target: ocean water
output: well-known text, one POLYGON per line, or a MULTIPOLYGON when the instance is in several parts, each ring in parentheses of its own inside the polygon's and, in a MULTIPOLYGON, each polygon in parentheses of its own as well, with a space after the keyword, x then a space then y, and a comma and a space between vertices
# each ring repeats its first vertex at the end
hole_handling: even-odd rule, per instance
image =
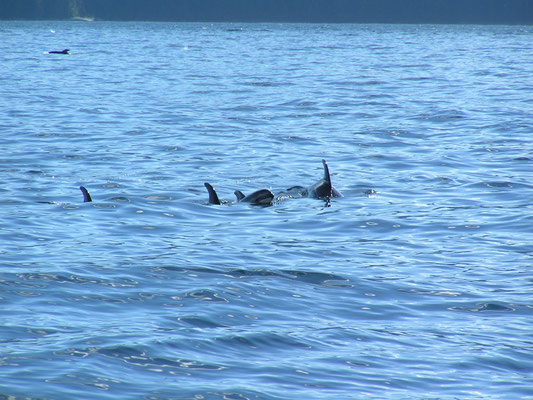
POLYGON ((0 22, 0 398, 18 399, 424 399, 533 399, 533 50, 533 26, 210 24, 73 22, 8 22, 0 22), (234 189, 248 193, 265 187, 277 194, 294 185, 309 186, 322 177, 322 158, 328 161, 334 186, 345 196, 326 201, 308 198, 283 198, 268 207, 234 204, 234 189), (209 205, 203 182, 211 182, 227 205, 209 205), (79 185, 86 186, 95 201, 83 204, 79 185), (71 55, 46 54, 68 48, 71 55))

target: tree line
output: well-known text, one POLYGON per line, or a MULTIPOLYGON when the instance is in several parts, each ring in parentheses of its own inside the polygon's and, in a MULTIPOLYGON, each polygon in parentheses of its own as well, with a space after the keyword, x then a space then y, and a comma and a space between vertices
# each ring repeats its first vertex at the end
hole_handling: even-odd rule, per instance
POLYGON ((102 20, 196 21, 207 22, 231 21, 236 22, 359 22, 400 23, 457 23, 502 24, 533 24, 533 0, 0 0, 0 19, 59 20, 86 17, 102 20))

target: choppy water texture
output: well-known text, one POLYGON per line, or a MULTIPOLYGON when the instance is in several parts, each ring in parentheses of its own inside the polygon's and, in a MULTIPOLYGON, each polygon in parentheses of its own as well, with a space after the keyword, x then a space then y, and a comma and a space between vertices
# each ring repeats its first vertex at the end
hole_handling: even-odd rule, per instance
POLYGON ((0 129, 0 307, 0 394, 18 397, 88 399, 508 399, 533 398, 532 274, 533 230, 533 130, 533 28, 517 26, 227 25, 79 22, 1 22, 0 129), (345 196, 327 203, 317 199, 288 198, 268 208, 243 205, 207 206, 206 180, 214 185, 222 199, 234 200, 233 191, 267 188, 276 193, 295 185, 309 186, 322 176, 321 158, 328 160, 334 184, 345 196), (79 185, 88 187, 95 202, 83 203, 79 185), (44 54, 69 47, 71 55, 44 54))

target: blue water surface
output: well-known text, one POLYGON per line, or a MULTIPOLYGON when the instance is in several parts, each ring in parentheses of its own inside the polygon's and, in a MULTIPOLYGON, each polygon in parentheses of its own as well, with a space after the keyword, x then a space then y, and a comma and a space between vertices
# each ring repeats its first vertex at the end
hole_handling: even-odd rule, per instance
POLYGON ((533 399, 533 200, 533 28, 521 26, 214 24, 0 21, 0 306, 0 398, 79 399, 526 399, 533 399), (265 187, 278 194, 294 185, 309 186, 322 176, 322 158, 328 161, 334 186, 345 196, 327 201, 307 198, 283 198, 267 208, 233 203, 236 189, 248 193, 265 187), (204 181, 213 184, 227 205, 208 205, 204 181), (86 185, 95 201, 85 204, 78 186, 86 185), (68 48, 71 55, 46 54, 68 48))

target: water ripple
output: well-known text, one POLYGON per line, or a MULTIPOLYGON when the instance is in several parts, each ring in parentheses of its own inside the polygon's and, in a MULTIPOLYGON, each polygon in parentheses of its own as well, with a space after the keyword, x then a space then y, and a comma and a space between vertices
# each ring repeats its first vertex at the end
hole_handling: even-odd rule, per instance
POLYGON ((532 219, 530 73, 532 63, 531 28, 507 26, 323 25, 117 23, 62 21, 1 21, 3 60, 0 94, 1 157, 0 220, 0 302, 4 305, 0 325, 0 398, 131 398, 131 392, 146 399, 326 399, 353 398, 526 399, 533 395, 530 389, 532 219), (310 186, 323 176, 321 159, 327 159, 333 184, 345 196, 327 201, 283 195, 291 186, 310 186), (235 203, 234 190, 250 193, 265 187, 280 196, 270 208, 235 203), (206 180, 212 183, 226 204, 220 207, 207 204, 206 180), (58 58, 44 52, 70 44, 71 55, 58 58), (79 185, 88 187, 94 202, 84 204, 79 185))

